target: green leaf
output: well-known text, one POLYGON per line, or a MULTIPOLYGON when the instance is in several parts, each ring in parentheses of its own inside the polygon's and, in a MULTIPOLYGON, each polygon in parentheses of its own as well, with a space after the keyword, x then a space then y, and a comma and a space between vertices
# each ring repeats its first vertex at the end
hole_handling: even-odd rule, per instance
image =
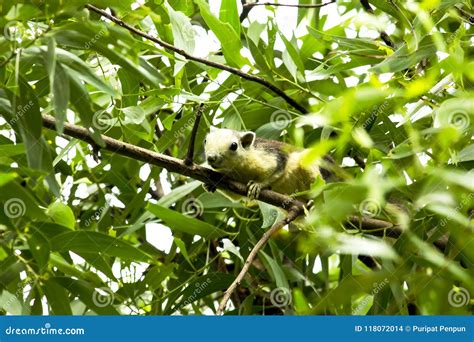
POLYGON ((262 258, 261 259, 269 273, 275 281, 277 287, 282 288, 289 289, 289 286, 288 281, 282 267, 281 266, 278 262, 267 254, 261 250, 260 254, 262 258))
POLYGON ((399 260, 398 256, 391 246, 387 243, 381 240, 372 239, 354 236, 351 236, 347 234, 338 235, 336 244, 330 247, 333 251, 337 251, 342 254, 365 255, 390 259, 399 260))
POLYGON ((77 254, 79 255, 88 263, 98 270, 104 273, 106 276, 115 281, 118 281, 113 273, 111 266, 105 259, 105 258, 95 253, 91 253, 81 252, 77 254))
POLYGON ((69 76, 70 92, 70 100, 74 107, 82 122, 82 125, 88 128, 94 128, 92 135, 92 137, 96 143, 100 146, 106 146, 102 139, 100 133, 93 125, 94 116, 94 112, 92 108, 92 101, 90 98, 89 94, 78 79, 66 68, 68 72, 69 76))
POLYGON ((195 33, 190 20, 184 13, 174 10, 171 6, 166 3, 165 5, 168 11, 170 19, 173 34, 174 42, 174 46, 185 51, 190 54, 194 54, 195 44, 195 33))
POLYGON ((66 113, 69 101, 69 79, 61 65, 56 59, 56 43, 53 37, 48 42, 48 47, 47 51, 43 53, 44 60, 48 73, 50 84, 50 89, 52 90, 53 98, 53 102, 55 110, 56 128, 59 133, 63 133, 64 122, 66 118, 66 113))
POLYGON ((52 172, 52 161, 49 153, 49 149, 47 145, 41 137, 42 121, 38 99, 33 90, 25 78, 20 77, 18 81, 19 83, 19 97, 9 92, 8 92, 13 109, 13 118, 10 123, 21 135, 23 142, 24 140, 28 164, 33 168, 48 172, 52 172))
POLYGON ((114 299, 112 290, 107 290, 107 296, 101 292, 105 290, 99 290, 91 284, 83 280, 64 277, 56 277, 55 281, 71 293, 79 297, 79 299, 91 309, 98 314, 105 315, 119 315, 119 313, 112 305, 114 299))
POLYGON ((304 75, 305 69, 303 62, 300 57, 299 51, 297 49, 294 42, 290 42, 283 34, 279 34, 284 43, 286 48, 283 52, 283 61, 285 65, 294 78, 297 79, 297 71, 299 71, 301 75, 304 75))
MULTIPOLYGON (((132 38, 129 32, 123 28, 88 22, 76 22, 63 25, 60 30, 52 31, 57 42, 66 46, 79 49, 89 48, 93 49, 110 60, 114 64, 119 65, 138 77, 150 85, 157 87, 165 79, 163 75, 147 61, 135 54, 135 49, 131 49, 132 46, 139 46, 145 49, 150 49, 153 45, 148 45, 132 38)), ((81 67, 77 64, 74 64, 75 67, 81 67)), ((86 73, 89 77, 90 70, 86 73)))
POLYGON ((235 67, 241 67, 247 63, 246 59, 241 56, 240 51, 243 47, 239 36, 230 24, 222 22, 211 13, 209 6, 204 0, 195 0, 195 3, 199 6, 201 15, 206 23, 219 40, 221 44, 224 55, 228 64, 235 67))
POLYGON ((60 202, 55 202, 50 205, 46 211, 46 214, 51 217, 52 221, 56 223, 62 225, 71 229, 75 228, 76 219, 72 210, 69 206, 60 202))
POLYGON ((43 289, 48 300, 48 304, 51 308, 51 314, 56 315, 72 315, 69 297, 67 292, 65 288, 58 283, 54 278, 50 278, 44 283, 43 289))
POLYGON ((4 289, 0 295, 0 307, 8 313, 14 315, 20 315, 24 314, 24 307, 22 303, 18 297, 11 293, 4 289))
POLYGON ((219 18, 222 22, 230 24, 239 37, 240 35, 240 28, 241 30, 239 14, 238 13, 237 2, 233 0, 222 0, 220 10, 219 18))
POLYGON ((133 106, 129 107, 123 108, 121 110, 125 115, 126 119, 124 122, 125 124, 129 122, 133 123, 134 124, 142 124, 145 120, 145 111, 139 106, 133 106))
POLYGON ((207 239, 212 239, 222 237, 228 235, 228 233, 208 223, 167 208, 154 204, 148 203, 146 209, 164 221, 170 228, 172 230, 194 235, 198 235, 207 239))
MULTIPOLYGON (((10 182, 15 179, 18 175, 15 173, 1 173, 0 176, 0 188, 4 185, 10 182)), ((1 151, 1 147, 0 145, 0 149, 1 151)))
POLYGON ((169 263, 171 264, 154 266, 150 268, 145 277, 145 282, 153 289, 158 289, 163 287, 162 282, 171 277, 173 277, 173 271, 177 268, 177 264, 173 263, 169 263))
POLYGON ((346 49, 349 53, 354 50, 357 54, 374 55, 384 55, 385 53, 380 50, 377 45, 373 41, 368 39, 354 38, 348 38, 340 36, 332 35, 315 29, 311 27, 308 27, 310 34, 316 38, 320 42, 330 43, 334 42, 338 44, 342 49, 346 49))
POLYGON ((83 252, 88 253, 96 253, 100 255, 107 255, 117 257, 126 260, 147 262, 151 260, 151 257, 145 253, 129 244, 121 240, 102 233, 87 231, 75 231, 61 234, 51 239, 50 244, 51 242, 52 251, 73 251, 79 253, 83 252))
POLYGON ((474 145, 468 145, 463 149, 455 156, 453 158, 455 163, 463 162, 472 161, 474 160, 474 145))
POLYGON ((22 154, 26 153, 25 152, 25 145, 22 143, 18 144, 14 144, 16 145, 10 144, 0 144, 0 156, 3 157, 10 157, 22 154))
POLYGON ((177 302, 170 313, 171 313, 185 306, 193 303, 220 290, 224 290, 231 284, 234 279, 233 275, 225 273, 211 273, 204 276, 202 276, 191 282, 190 282, 188 287, 183 291, 180 294, 181 299, 177 302))
POLYGON ((47 220, 47 217, 37 200, 23 187, 15 182, 9 182, 0 187, 0 201, 4 202, 3 208, 8 217, 14 219, 25 216, 35 220, 47 220))
POLYGON ((180 239, 176 237, 174 237, 173 241, 179 249, 181 253, 185 259, 190 265, 194 270, 194 265, 193 265, 188 253, 185 243, 180 239))
POLYGON ((63 132, 64 122, 66 118, 66 114, 68 106, 69 100, 69 78, 62 66, 58 63, 55 68, 54 75, 51 88, 53 89, 53 102, 55 110, 56 126, 57 131, 61 134, 63 132))
POLYGON ((436 51, 435 46, 430 37, 425 37, 420 43, 417 49, 413 52, 409 52, 407 45, 403 45, 396 51, 382 62, 368 70, 376 73, 385 73, 403 71, 401 70, 407 69, 413 66, 424 58, 427 58, 434 55, 436 51))
POLYGON ((266 228, 271 226, 276 222, 280 220, 283 216, 280 209, 264 202, 259 201, 258 204, 263 217, 262 228, 266 228))
POLYGON ((192 192, 202 184, 198 181, 191 181, 175 188, 169 193, 160 198, 157 204, 163 207, 168 207, 175 203, 186 196, 192 192))
POLYGON ((39 229, 33 228, 33 234, 28 238, 28 242, 29 248, 33 256, 37 262, 40 269, 42 269, 47 266, 49 260, 50 250, 50 245, 48 240, 45 236, 39 229))
POLYGON ((457 263, 453 261, 448 259, 440 252, 431 245, 422 240, 411 232, 407 231, 406 233, 411 244, 415 247, 417 252, 420 256, 426 260, 432 265, 442 270, 451 275, 453 278, 461 281, 472 290, 474 290, 474 277, 457 263))

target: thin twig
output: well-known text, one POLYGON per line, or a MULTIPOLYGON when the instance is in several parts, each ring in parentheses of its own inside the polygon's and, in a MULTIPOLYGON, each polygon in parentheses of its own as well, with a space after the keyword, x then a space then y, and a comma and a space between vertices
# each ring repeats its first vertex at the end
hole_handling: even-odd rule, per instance
POLYGON ((194 157, 195 141, 199 125, 200 120, 204 109, 204 105, 202 102, 198 107, 196 111, 196 116, 193 128, 191 133, 188 150, 186 157, 184 160, 185 165, 189 166, 193 164, 194 157))
POLYGON ((267 2, 261 3, 257 3, 259 2, 253 3, 247 3, 243 5, 243 8, 252 8, 256 6, 267 6, 282 7, 286 7, 307 8, 320 8, 325 6, 336 2, 336 0, 332 0, 328 2, 320 4, 294 4, 274 3, 267 2))
POLYGON ((356 155, 354 155, 353 158, 356 163, 361 169, 365 169, 366 165, 364 161, 360 156, 356 155))
POLYGON ((189 60, 195 61, 236 75, 242 78, 259 84, 265 87, 284 99, 289 104, 302 113, 307 113, 307 110, 300 104, 275 85, 260 77, 246 73, 239 69, 222 64, 192 55, 181 49, 180 49, 173 45, 159 39, 139 30, 107 12, 92 5, 88 4, 85 6, 90 10, 97 13, 118 25, 126 29, 132 33, 142 37, 155 43, 166 49, 170 50, 180 55, 189 60))
POLYGON ((240 272, 231 285, 226 290, 217 310, 217 315, 222 315, 225 309, 226 305, 232 294, 239 285, 247 273, 251 265, 255 259, 258 253, 265 245, 273 234, 296 219, 296 218, 302 214, 301 208, 291 208, 288 212, 287 216, 280 221, 274 224, 275 225, 263 234, 263 235, 253 248, 247 258, 240 272))
MULTIPOLYGON (((380 38, 384 41, 386 45, 392 48, 395 48, 395 44, 394 43, 390 37, 386 32, 382 30, 380 33, 380 38)), ((370 5, 368 0, 360 0, 360 2, 365 11, 371 14, 374 14, 374 11, 370 5)))
POLYGON ((241 0, 242 5, 243 9, 240 15, 239 19, 241 23, 247 18, 250 11, 252 7, 249 7, 251 8, 244 6, 247 4, 246 0, 241 0))
POLYGON ((474 25, 474 15, 470 13, 462 8, 458 6, 454 6, 459 12, 462 17, 471 25, 474 25))

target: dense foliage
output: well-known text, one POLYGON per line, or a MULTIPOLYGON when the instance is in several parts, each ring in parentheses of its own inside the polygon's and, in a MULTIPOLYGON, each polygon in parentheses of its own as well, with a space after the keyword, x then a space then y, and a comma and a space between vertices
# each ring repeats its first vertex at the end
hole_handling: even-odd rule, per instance
MULTIPOLYGON (((84 1, 1 0, 0 9, 0 312, 11 314, 214 314, 219 300, 242 267, 251 248, 284 211, 263 202, 232 201, 220 193, 207 193, 196 180, 103 149, 101 134, 180 159, 185 157, 198 104, 205 104, 196 140, 196 163, 203 163, 202 142, 210 125, 254 132, 259 136, 311 148, 311 161, 330 153, 342 168, 337 181, 315 183, 311 191, 314 203, 305 220, 279 231, 262 250, 230 301, 226 314, 468 314, 473 312, 474 280, 473 176, 474 72, 473 8, 469 0, 353 1, 340 0, 317 8, 245 5, 235 0, 209 1, 195 0, 92 1, 126 23, 188 53, 266 79, 307 110, 300 111, 266 87, 235 74, 188 59, 96 14, 84 1), (346 221, 349 215, 386 221, 401 233, 399 239, 346 221), (62 134, 65 121, 88 128, 94 140, 93 145, 62 134), (44 114, 56 117, 56 131, 41 127, 44 114)), ((300 4, 321 4, 320 0, 301 0, 300 4)))

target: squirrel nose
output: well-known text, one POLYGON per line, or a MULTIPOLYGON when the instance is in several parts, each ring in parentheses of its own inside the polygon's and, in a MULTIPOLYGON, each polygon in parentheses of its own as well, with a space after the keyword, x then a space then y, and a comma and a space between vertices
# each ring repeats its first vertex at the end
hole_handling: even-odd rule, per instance
POLYGON ((213 163, 217 161, 217 155, 213 154, 210 155, 209 156, 208 154, 207 159, 209 163, 213 163))

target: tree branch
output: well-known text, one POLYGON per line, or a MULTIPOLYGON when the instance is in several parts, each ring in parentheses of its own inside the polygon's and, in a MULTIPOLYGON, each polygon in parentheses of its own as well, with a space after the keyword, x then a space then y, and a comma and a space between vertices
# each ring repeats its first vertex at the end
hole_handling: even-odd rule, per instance
POLYGON ((474 25, 474 15, 465 10, 461 7, 457 6, 454 6, 459 12, 462 18, 463 17, 470 25, 474 25))
POLYGON ((229 72, 249 81, 257 83, 265 87, 284 99, 289 104, 302 113, 307 113, 307 110, 300 104, 275 85, 260 77, 246 73, 239 69, 222 64, 192 55, 183 50, 178 48, 173 45, 159 39, 139 30, 107 12, 87 3, 86 8, 108 19, 136 35, 140 36, 157 44, 164 48, 172 51, 182 56, 187 59, 229 72))
POLYGON ((241 282, 247 273, 251 264, 252 264, 256 257, 258 253, 264 246, 267 243, 271 236, 279 230, 293 221, 301 214, 299 208, 291 208, 288 212, 287 216, 283 219, 275 224, 268 230, 267 230, 253 248, 247 258, 240 272, 233 282, 228 288, 225 292, 223 297, 220 303, 217 311, 217 315, 221 315, 225 309, 227 303, 235 289, 239 286, 241 282))
MULTIPOLYGON (((197 165, 188 166, 180 159, 172 157, 105 136, 101 135, 105 145, 104 149, 124 156, 150 164, 165 168, 169 171, 191 177, 204 183, 209 183, 221 189, 230 191, 243 196, 247 196, 247 186, 239 182, 233 180, 220 173, 205 167, 197 165)), ((259 200, 287 210, 292 207, 298 207, 303 212, 304 203, 288 196, 266 189, 260 192, 259 200)), ((89 131, 85 128, 68 123, 64 123, 64 134, 86 142, 94 146, 96 145, 89 131)), ((42 115, 43 127, 55 130, 55 118, 48 115, 42 115)))
POLYGON ((196 112, 196 116, 193 128, 191 134, 189 143, 188 150, 186 157, 184 160, 185 165, 189 166, 193 164, 194 157, 195 141, 199 125, 200 120, 204 109, 204 104, 201 103, 198 107, 196 112))
MULTIPOLYGON (((386 45, 392 48, 395 48, 395 45, 390 37, 385 31, 381 31, 380 34, 380 38, 384 41, 386 45)), ((369 1, 367 0, 360 0, 360 2, 365 11, 371 14, 374 14, 374 11, 370 5, 369 1)))
MULTIPOLYGON (((114 139, 104 135, 100 135, 105 144, 104 149, 121 155, 153 165, 162 167, 172 172, 187 176, 205 183, 209 183, 220 189, 230 191, 243 196, 247 196, 247 185, 231 179, 220 173, 208 168, 195 164, 188 166, 182 160, 114 139)), ((299 215, 304 214, 304 203, 292 197, 266 189, 262 189, 258 198, 259 200, 286 210, 291 210, 295 211, 297 207, 299 215)), ((398 231, 393 235, 400 236, 401 229, 390 222, 367 217, 349 216, 346 222, 362 229, 373 230, 377 230, 377 234, 385 231, 390 232, 392 229, 398 231)), ((85 128, 65 122, 64 125, 64 134, 81 140, 95 146, 96 144, 92 137, 90 132, 85 128)), ((43 126, 56 132, 55 118, 49 115, 42 115, 43 126)))
POLYGON ((246 7, 245 5, 247 4, 246 0, 241 0, 242 5, 243 9, 239 17, 240 22, 242 23, 247 17, 252 7, 246 7))
POLYGON ((308 8, 320 8, 325 6, 336 2, 336 0, 332 0, 328 2, 320 4, 292 4, 272 3, 268 2, 260 3, 247 3, 243 5, 243 8, 252 8, 256 6, 266 6, 283 7, 287 7, 308 8))

